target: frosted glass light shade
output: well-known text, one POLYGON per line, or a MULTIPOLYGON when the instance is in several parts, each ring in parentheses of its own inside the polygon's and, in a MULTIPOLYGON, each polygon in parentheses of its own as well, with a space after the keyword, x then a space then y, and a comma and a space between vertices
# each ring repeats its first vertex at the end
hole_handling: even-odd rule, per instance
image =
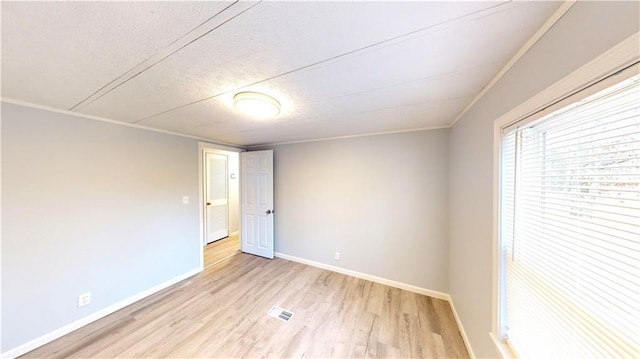
POLYGON ((236 109, 244 113, 253 117, 261 117, 261 118, 274 116, 280 113, 280 103, 275 98, 261 93, 253 92, 240 92, 234 96, 234 105, 236 109))

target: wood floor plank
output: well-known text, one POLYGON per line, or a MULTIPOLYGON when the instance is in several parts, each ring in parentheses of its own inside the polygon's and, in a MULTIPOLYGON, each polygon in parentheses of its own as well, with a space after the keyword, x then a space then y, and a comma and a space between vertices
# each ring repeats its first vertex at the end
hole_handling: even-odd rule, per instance
POLYGON ((26 354, 24 358, 139 358, 192 358, 289 357, 391 358, 395 357, 430 358, 469 358, 448 302, 368 281, 277 258, 270 260, 242 253, 215 263, 199 274, 129 306, 46 345, 26 354), (288 324, 266 314, 273 304, 295 312, 288 324))
POLYGON ((240 245, 239 236, 235 234, 208 244, 204 248, 203 254, 204 256, 204 267, 206 268, 230 257, 240 252, 240 245))

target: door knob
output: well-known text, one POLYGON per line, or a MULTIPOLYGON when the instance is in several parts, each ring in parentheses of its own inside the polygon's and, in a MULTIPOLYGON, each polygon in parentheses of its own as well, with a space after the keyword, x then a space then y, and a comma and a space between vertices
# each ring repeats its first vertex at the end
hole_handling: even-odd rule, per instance
POLYGON ((270 214, 274 212, 273 211, 269 209, 269 210, 266 211, 266 214, 270 214))
POLYGON ((211 205, 211 202, 207 202, 206 205, 209 206, 211 205))

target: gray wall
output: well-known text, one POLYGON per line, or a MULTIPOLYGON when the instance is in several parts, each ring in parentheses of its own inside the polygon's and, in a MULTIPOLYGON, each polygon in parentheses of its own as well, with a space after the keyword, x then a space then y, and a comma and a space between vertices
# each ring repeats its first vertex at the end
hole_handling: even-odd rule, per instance
POLYGON ((124 299, 199 267, 198 176, 198 146, 195 140, 2 103, 2 348, 5 352, 124 299), (92 304, 77 309, 77 295, 91 291, 92 304), (188 205, 181 204, 183 194, 191 197, 188 205))
POLYGON ((615 3, 611 2, 578 2, 451 130, 450 147, 450 257, 449 283, 451 296, 476 355, 480 357, 495 357, 496 353, 488 335, 492 325, 492 237, 493 163, 493 122, 500 116, 546 88, 639 30, 640 26, 640 11, 638 2, 615 3))
POLYGON ((275 146, 274 151, 275 250, 282 253, 348 269, 433 290, 447 292, 448 250, 447 238, 448 216, 448 129, 275 146), (334 251, 342 252, 340 261, 334 261, 334 251))
MULTIPOLYGON (((433 290, 450 292, 476 355, 490 358, 496 355, 487 333, 491 330, 492 270, 493 120, 640 29, 638 2, 579 2, 451 129, 275 146, 276 251, 433 290), (343 253, 340 261, 332 260, 335 250, 343 253)), ((2 350, 8 350, 199 266, 197 142, 189 139, 11 105, 2 104, 2 350), (92 292, 92 305, 77 309, 77 295, 92 292), (193 199, 187 206, 180 203, 183 194, 193 199)))

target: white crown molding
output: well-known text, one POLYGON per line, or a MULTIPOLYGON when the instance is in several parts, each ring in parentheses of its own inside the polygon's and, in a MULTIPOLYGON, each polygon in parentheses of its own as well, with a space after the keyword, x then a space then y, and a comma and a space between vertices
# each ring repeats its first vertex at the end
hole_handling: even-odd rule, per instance
POLYGON ((243 150, 245 147, 201 137, 166 130, 158 129, 142 125, 119 121, 97 116, 80 113, 32 103, 4 97, 0 97, 0 101, 4 103, 13 104, 36 109, 72 116, 80 118, 104 122, 151 131, 182 137, 193 139, 206 142, 210 144, 225 146, 232 148, 243 150))
POLYGON ((136 124, 119 121, 97 116, 84 114, 66 110, 63 110, 52 107, 9 98, 1 97, 0 102, 7 103, 57 113, 64 114, 80 118, 104 122, 162 133, 199 140, 214 145, 225 146, 232 150, 235 149, 242 151, 249 149, 280 145, 325 141, 354 138, 403 133, 415 132, 450 128, 452 125, 435 126, 412 129, 386 131, 380 132, 357 134, 304 140, 281 142, 269 143, 245 146, 236 145, 206 138, 169 131, 136 124))
POLYGON ((450 126, 452 126, 468 112, 493 86, 519 61, 547 32, 576 2, 576 0, 566 0, 536 32, 505 65, 496 75, 461 112, 453 121, 450 126))
POLYGON ((245 148, 249 149, 260 148, 274 146, 283 145, 304 143, 326 141, 345 139, 353 138, 385 135, 403 133, 426 131, 429 130, 446 129, 451 127, 451 125, 445 125, 441 126, 436 126, 419 128, 413 129, 397 130, 378 132, 339 136, 313 139, 302 140, 282 142, 268 143, 256 145, 250 145, 245 148))

